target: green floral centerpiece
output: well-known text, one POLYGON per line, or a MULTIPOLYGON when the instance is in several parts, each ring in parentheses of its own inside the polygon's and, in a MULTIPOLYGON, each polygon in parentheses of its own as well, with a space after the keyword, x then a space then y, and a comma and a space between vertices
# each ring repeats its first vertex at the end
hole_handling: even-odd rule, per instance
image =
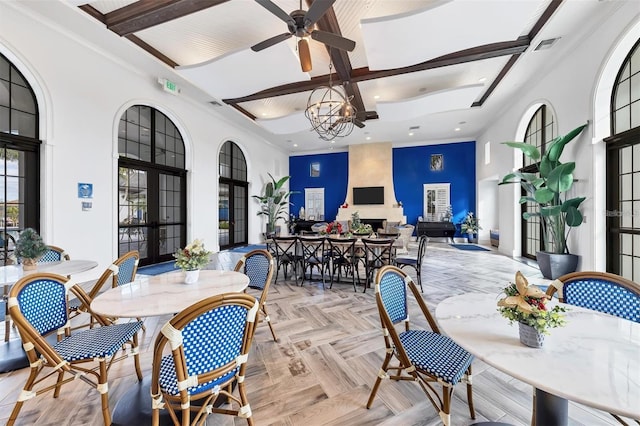
POLYGON ((36 264, 38 259, 47 252, 48 248, 41 237, 34 228, 25 228, 20 234, 19 238, 16 243, 15 254, 21 261, 24 270, 32 270, 36 269, 36 264))
POLYGON ((350 229, 353 234, 360 235, 370 235, 373 231, 373 230, 370 224, 363 224, 357 211, 351 215, 352 220, 350 229))
POLYGON ((525 277, 518 271, 515 278, 516 283, 509 283, 511 284, 502 290, 506 296, 498 301, 498 311, 512 323, 517 321, 520 325, 520 338, 521 342, 529 346, 538 347, 542 346, 543 336, 550 334, 548 329, 562 326, 566 323, 564 315, 561 313, 566 312, 566 308, 558 305, 549 310, 547 306, 548 298, 546 294, 535 285, 530 285, 525 277), (532 344, 525 339, 531 335, 534 330, 538 335, 534 337, 539 342, 532 344), (533 330, 521 327, 528 326, 533 330))
POLYGON ((212 252, 206 250, 202 241, 196 238, 192 243, 188 244, 184 249, 179 249, 173 256, 176 260, 176 266, 185 271, 191 271, 200 269, 205 266, 210 262, 210 256, 212 252))

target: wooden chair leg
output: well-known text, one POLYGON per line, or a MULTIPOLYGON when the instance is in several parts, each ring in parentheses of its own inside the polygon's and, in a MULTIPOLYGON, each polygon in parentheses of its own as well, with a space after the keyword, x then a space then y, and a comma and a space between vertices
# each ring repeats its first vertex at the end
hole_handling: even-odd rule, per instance
POLYGON ((268 314, 267 311, 266 304, 263 304, 261 308, 265 319, 270 329, 272 335, 275 342, 278 342, 278 340, 268 314))
MULTIPOLYGON (((373 386, 366 406, 367 409, 370 409, 374 400, 379 387, 382 380, 380 373, 379 373, 373 386)), ((387 373, 389 364, 394 354, 387 353, 381 367, 381 372, 387 373)))
MULTIPOLYGON (((30 374, 26 381, 25 385, 21 394, 28 394, 32 390, 35 380, 38 375, 38 367, 30 367, 30 374)), ((16 420, 24 402, 19 398, 14 406, 6 426, 13 426, 16 420)))

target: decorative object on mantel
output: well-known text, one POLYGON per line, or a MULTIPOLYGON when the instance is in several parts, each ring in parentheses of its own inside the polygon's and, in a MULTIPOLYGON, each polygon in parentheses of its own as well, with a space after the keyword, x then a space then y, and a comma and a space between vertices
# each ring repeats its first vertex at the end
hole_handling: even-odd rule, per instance
POLYGON ((508 146, 521 150, 525 156, 539 163, 523 170, 507 174, 499 184, 520 183, 527 195, 520 198, 520 204, 529 203, 537 209, 533 211, 525 211, 522 216, 526 220, 532 217, 539 217, 543 232, 544 249, 535 254, 544 278, 554 279, 576 270, 578 262, 578 256, 570 253, 567 244, 567 239, 571 228, 580 226, 583 222, 583 216, 578 209, 585 197, 568 197, 574 195, 572 188, 574 180, 573 174, 575 162, 562 163, 560 159, 564 146, 580 134, 589 123, 588 122, 559 137, 546 145, 545 151, 542 155, 536 146, 520 142, 503 142, 508 146))
POLYGON ((200 269, 205 266, 210 262, 210 256, 212 252, 206 250, 202 241, 196 238, 192 243, 188 244, 184 249, 180 249, 173 255, 176 260, 176 266, 182 269, 185 273, 184 283, 191 284, 198 281, 200 269))
MULTIPOLYGON (((330 60, 329 67, 329 86, 320 86, 313 90, 308 99, 305 115, 310 122, 314 131, 316 131, 321 139, 326 141, 330 141, 338 137, 346 137, 352 133, 354 125, 357 121, 356 116, 357 111, 348 98, 343 87, 332 86, 332 63, 330 60)), ((363 123, 358 122, 361 128, 363 123)))
POLYGON ((515 281, 502 290, 506 296, 498 301, 498 311, 513 324, 514 320, 519 323, 520 340, 524 345, 536 348, 542 347, 544 340, 544 335, 550 334, 548 329, 562 326, 566 323, 562 312, 566 312, 566 308, 557 305, 548 311, 546 304, 548 299, 545 293, 535 285, 531 285, 519 270, 515 277, 515 281))
POLYGON ((21 260, 23 270, 35 270, 38 259, 49 249, 41 237, 34 228, 26 228, 21 233, 16 243, 15 252, 16 256, 21 260))
POLYGON ((471 244, 477 242, 477 239, 475 237, 479 229, 483 229, 479 225, 478 221, 473 212, 468 212, 464 219, 461 223, 461 232, 468 235, 468 240, 471 244))

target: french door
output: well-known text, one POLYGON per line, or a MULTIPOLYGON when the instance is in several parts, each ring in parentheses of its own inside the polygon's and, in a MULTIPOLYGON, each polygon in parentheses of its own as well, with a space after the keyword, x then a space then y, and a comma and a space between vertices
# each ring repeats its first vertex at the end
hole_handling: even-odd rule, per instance
POLYGON ((119 256, 131 250, 138 250, 140 254, 140 265, 152 264, 172 260, 176 250, 186 244, 186 180, 184 171, 170 171, 137 165, 125 166, 122 159, 119 173, 119 256))
POLYGON ((224 249, 247 244, 248 214, 247 208, 248 202, 247 193, 248 187, 247 183, 235 182, 229 179, 221 178, 219 184, 219 241, 220 249, 224 249))

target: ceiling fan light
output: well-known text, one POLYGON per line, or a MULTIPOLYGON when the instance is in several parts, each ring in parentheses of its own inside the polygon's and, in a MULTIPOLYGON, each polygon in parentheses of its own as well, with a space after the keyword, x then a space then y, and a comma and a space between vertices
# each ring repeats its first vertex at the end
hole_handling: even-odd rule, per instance
POLYGON ((312 69, 312 64, 309 46, 307 38, 300 38, 298 42, 298 50, 301 67, 303 72, 310 72, 312 69))

